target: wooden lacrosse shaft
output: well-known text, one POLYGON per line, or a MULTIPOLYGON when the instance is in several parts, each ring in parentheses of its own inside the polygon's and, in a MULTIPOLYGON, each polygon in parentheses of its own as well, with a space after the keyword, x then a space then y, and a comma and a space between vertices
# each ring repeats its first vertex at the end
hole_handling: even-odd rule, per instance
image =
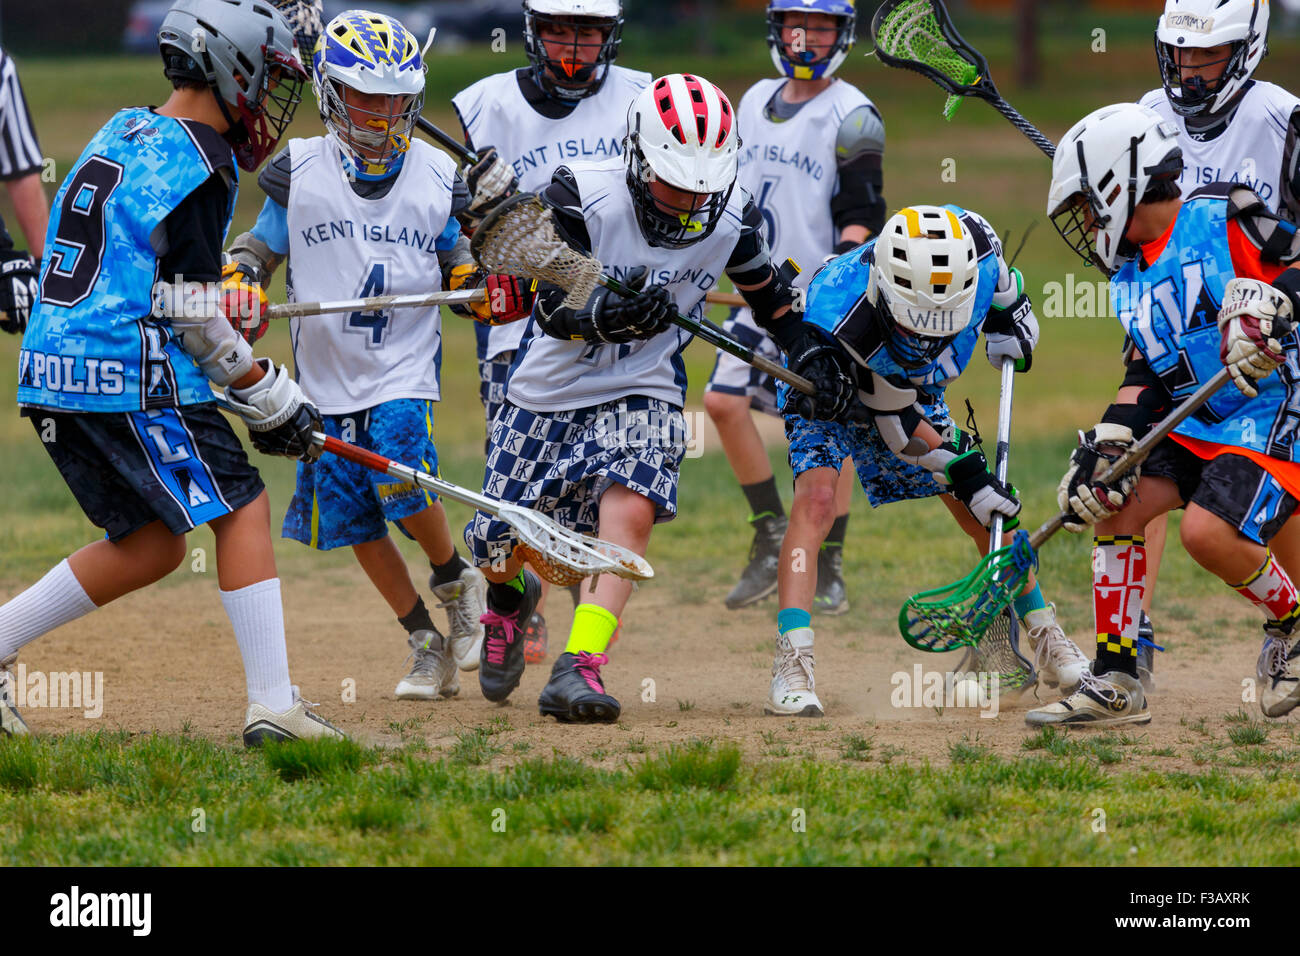
POLYGON ((268 307, 264 315, 270 319, 278 319, 360 311, 376 311, 399 308, 415 308, 442 305, 452 306, 480 303, 487 301, 487 292, 481 289, 421 294, 393 295, 311 303, 290 303, 268 307))
POLYGON ((730 307, 746 307, 747 304, 743 296, 734 293, 708 292, 705 297, 707 302, 711 304, 722 305, 730 307))
MULTIPOLYGON (((1229 369, 1224 367, 1164 419, 1161 423, 1115 461, 1099 478, 1099 482, 1104 484, 1123 474, 1144 460, 1155 446, 1172 432, 1175 428, 1207 402, 1232 377, 1229 369)), ((1030 545, 1036 552, 1045 541, 1063 527, 1067 513, 1061 512, 1034 531, 1030 537, 1030 545)))
MULTIPOLYGON (((669 313, 669 321, 722 350, 761 370, 807 395, 815 395, 816 391, 811 381, 790 371, 783 366, 758 354, 752 349, 733 339, 722 329, 709 321, 699 322, 674 311, 669 313)), ((628 299, 636 296, 637 292, 616 279, 602 273, 597 283, 628 299)))

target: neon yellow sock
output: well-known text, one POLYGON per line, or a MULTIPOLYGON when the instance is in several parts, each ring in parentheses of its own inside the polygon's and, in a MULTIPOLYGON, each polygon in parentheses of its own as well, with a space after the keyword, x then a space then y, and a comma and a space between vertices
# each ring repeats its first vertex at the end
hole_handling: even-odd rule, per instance
POLYGON ((576 654, 583 651, 593 654, 605 653, 619 620, 608 610, 597 605, 584 603, 577 606, 574 611, 574 619, 565 652, 576 654))

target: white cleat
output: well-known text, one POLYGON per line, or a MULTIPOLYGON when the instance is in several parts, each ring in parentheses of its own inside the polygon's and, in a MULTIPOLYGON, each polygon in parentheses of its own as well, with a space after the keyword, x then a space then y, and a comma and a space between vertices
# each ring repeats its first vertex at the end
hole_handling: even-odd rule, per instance
POLYGON ((302 699, 297 686, 292 687, 293 705, 287 712, 277 713, 260 704, 249 704, 243 735, 244 745, 249 748, 260 746, 267 741, 284 741, 319 738, 348 739, 342 731, 310 710, 315 704, 302 699))
POLYGON ((773 663, 770 697, 763 710, 767 715, 817 717, 823 716, 823 708, 815 692, 813 643, 814 633, 811 628, 797 628, 777 637, 777 654, 773 663))
POLYGON ((1060 687, 1063 692, 1069 693, 1078 687, 1085 672, 1089 672, 1090 661, 1072 640, 1068 638, 1056 620, 1055 605, 1050 603, 1047 607, 1032 611, 1025 615, 1024 621, 1027 627, 1027 639, 1034 652, 1034 666, 1042 682, 1049 687, 1060 687))
POLYGON ((1286 715, 1300 703, 1300 641, 1294 635, 1266 626, 1265 631, 1267 636, 1257 662, 1257 681, 1260 709, 1265 716, 1278 717, 1286 715))
POLYGON ((1031 726, 1067 725, 1096 726, 1150 723, 1151 716, 1140 680, 1121 671, 1110 671, 1098 677, 1088 670, 1084 672, 1078 691, 1064 699, 1026 713, 1026 722, 1031 726))
POLYGON ((0 661, 0 737, 28 735, 30 731, 15 706, 14 680, 9 668, 17 659, 16 655, 4 661, 0 661))
POLYGON ((482 572, 474 567, 464 569, 458 579, 436 587, 431 576, 430 585, 433 593, 439 602, 438 607, 447 609, 451 653, 457 667, 464 671, 473 671, 479 667, 481 646, 485 633, 481 618, 486 611, 487 584, 482 572))
POLYGON ((456 665, 451 653, 447 648, 449 641, 435 630, 418 630, 407 638, 413 652, 407 659, 415 659, 410 673, 400 681, 395 690, 395 695, 398 699, 411 700, 435 700, 441 697, 453 697, 459 693, 459 679, 456 665))

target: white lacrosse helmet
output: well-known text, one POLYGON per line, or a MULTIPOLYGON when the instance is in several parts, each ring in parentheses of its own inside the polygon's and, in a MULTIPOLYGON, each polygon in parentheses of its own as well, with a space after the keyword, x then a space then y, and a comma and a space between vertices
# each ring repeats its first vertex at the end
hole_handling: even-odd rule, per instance
POLYGON ((621 0, 524 0, 524 41, 533 79, 547 95, 559 100, 574 101, 594 95, 602 86, 617 55, 624 23, 621 0), (557 58, 548 56, 547 46, 555 47, 553 43, 544 44, 538 28, 547 24, 578 27, 591 26, 602 30, 602 40, 597 44, 573 42, 568 53, 557 58), (580 66, 578 53, 585 50, 588 54, 580 66))
POLYGON ((934 361, 953 338, 971 323, 977 291, 979 265, 974 237, 949 208, 919 204, 902 210, 887 221, 874 245, 868 292, 869 300, 877 304, 876 316, 883 320, 892 319, 892 327, 880 329, 887 350, 896 363, 906 369, 919 369, 934 361))
POLYGON ((1172 108, 1181 116, 1213 115, 1228 106, 1248 82, 1265 54, 1269 11, 1268 0, 1167 0, 1155 34, 1155 45, 1164 89, 1172 108), (1208 85, 1200 76, 1184 80, 1179 69, 1177 49, 1214 47, 1230 45, 1229 55, 1206 66, 1224 65, 1221 78, 1208 85))
POLYGON ((724 211, 737 179, 739 138, 733 110, 727 96, 708 80, 689 74, 672 74, 654 81, 633 100, 628 113, 628 135, 624 149, 627 166, 627 177, 640 227, 649 244, 667 248, 681 248, 702 240, 714 230, 724 211), (655 198, 649 188, 654 181, 707 198, 694 208, 673 206, 655 198))
POLYGON ((1109 276, 1115 274, 1124 260, 1134 258, 1139 249, 1124 238, 1137 206, 1155 183, 1178 180, 1183 163, 1176 124, 1164 120, 1152 110, 1132 102, 1099 108, 1075 125, 1064 137, 1055 153, 1047 213, 1066 242, 1085 260, 1096 265, 1109 276))

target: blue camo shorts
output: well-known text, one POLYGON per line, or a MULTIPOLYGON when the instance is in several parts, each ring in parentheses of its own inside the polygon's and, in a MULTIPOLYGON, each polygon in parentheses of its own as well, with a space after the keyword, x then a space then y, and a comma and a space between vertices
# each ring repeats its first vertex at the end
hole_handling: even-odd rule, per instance
MULTIPOLYGON (((388 534, 387 522, 409 517, 433 505, 437 496, 419 487, 326 453, 316 463, 299 463, 296 489, 284 522, 282 535, 323 551, 378 540, 388 534)), ((355 413, 322 416, 326 433, 425 472, 437 475, 438 458, 432 435, 434 402, 423 399, 398 399, 355 413)))
MULTIPOLYGON (((872 507, 899 501, 929 497, 944 492, 928 470, 901 460, 887 446, 874 425, 849 425, 833 422, 810 421, 792 413, 785 416, 785 433, 789 442, 789 461, 795 477, 814 468, 829 467, 838 470, 845 458, 852 458, 861 485, 872 507)), ((939 430, 951 424, 950 414, 946 403, 942 401, 924 407, 927 419, 939 430)))
MULTIPOLYGON (((598 533, 598 508, 601 495, 613 484, 621 484, 655 503, 657 522, 674 518, 679 470, 686 448, 686 424, 680 409, 660 400, 634 396, 617 401, 572 411, 533 412, 506 402, 494 420, 483 484, 483 495, 538 510, 578 533, 598 533)), ((463 532, 475 563, 482 568, 513 549, 514 533, 507 523, 478 511, 463 532)))

